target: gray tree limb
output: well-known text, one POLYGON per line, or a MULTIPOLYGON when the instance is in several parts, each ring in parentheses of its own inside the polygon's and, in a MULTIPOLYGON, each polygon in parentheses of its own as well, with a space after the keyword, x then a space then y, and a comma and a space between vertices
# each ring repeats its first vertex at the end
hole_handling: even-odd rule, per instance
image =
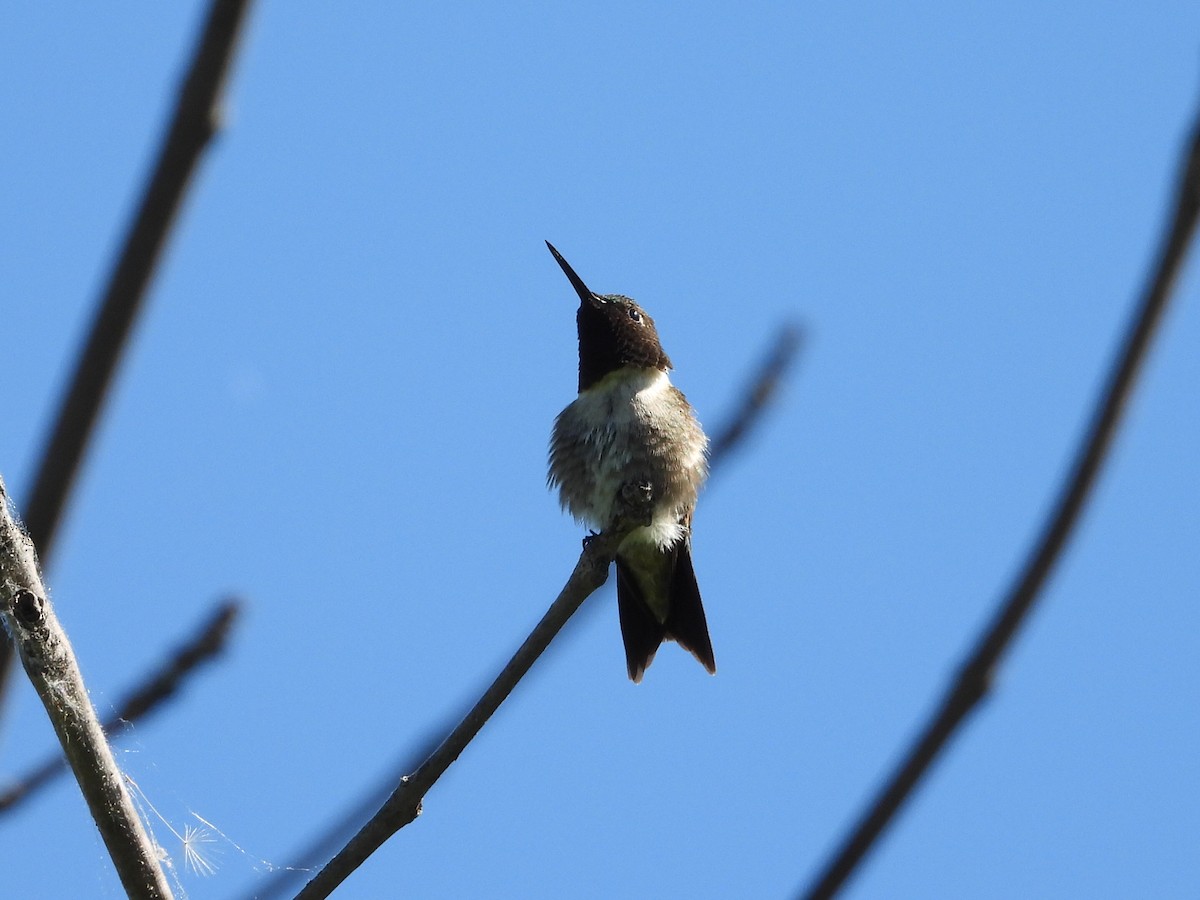
POLYGON ((404 778, 379 811, 305 887, 297 896, 297 900, 318 900, 329 896, 355 869, 396 832, 417 818, 425 795, 474 738, 586 599, 605 582, 617 548, 626 535, 649 515, 641 510, 630 510, 620 525, 588 540, 576 566, 559 596, 495 680, 458 725, 415 773, 404 778))
POLYGON ((128 897, 161 900, 173 896, 158 861, 157 849, 140 820, 86 690, 72 648, 56 617, 39 572, 34 545, 18 524, 0 480, 0 614, 26 672, 46 710, 128 897))

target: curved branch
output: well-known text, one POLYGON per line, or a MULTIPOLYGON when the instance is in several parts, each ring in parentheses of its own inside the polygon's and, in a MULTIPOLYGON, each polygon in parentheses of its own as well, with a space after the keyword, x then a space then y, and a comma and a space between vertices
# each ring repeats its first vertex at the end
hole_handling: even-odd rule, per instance
POLYGON ((987 694, 997 665, 1039 597, 1039 592, 1062 551, 1082 511, 1115 434, 1123 410, 1186 255, 1200 211, 1200 121, 1198 117, 1185 157, 1174 212, 1142 299, 1102 393, 1065 485, 1020 575, 964 663, 936 713, 877 797, 803 896, 810 898, 830 898, 841 888, 925 774, 962 722, 987 694))

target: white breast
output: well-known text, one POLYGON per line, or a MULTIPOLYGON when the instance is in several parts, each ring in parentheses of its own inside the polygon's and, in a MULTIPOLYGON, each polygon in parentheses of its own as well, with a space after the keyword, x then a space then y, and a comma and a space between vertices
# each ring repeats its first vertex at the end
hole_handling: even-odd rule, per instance
POLYGON ((600 530, 610 524, 615 496, 636 467, 655 483, 656 503, 653 525, 635 532, 628 540, 670 546, 683 536, 685 529, 680 520, 695 502, 696 492, 705 470, 703 434, 689 413, 680 409, 680 399, 666 372, 650 369, 615 372, 584 392, 559 416, 552 445, 551 480, 559 485, 561 501, 576 518, 600 530))

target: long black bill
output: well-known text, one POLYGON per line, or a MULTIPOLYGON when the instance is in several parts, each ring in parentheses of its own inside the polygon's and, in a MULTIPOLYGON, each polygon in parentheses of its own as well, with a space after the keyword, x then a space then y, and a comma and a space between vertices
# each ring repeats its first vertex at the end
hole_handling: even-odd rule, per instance
POLYGON ((589 290, 583 281, 575 272, 569 264, 549 241, 546 241, 546 245, 563 270, 583 302, 591 302, 596 298, 596 294, 589 290))

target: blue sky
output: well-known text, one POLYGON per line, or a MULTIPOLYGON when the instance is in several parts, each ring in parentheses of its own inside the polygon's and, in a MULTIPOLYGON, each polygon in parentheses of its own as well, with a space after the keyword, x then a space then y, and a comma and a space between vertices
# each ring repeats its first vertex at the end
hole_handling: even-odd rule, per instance
MULTIPOLYGON (((682 386, 707 425, 719 426, 779 324, 794 319, 809 329, 804 355, 768 422, 700 499, 694 554, 720 672, 712 679, 678 648, 665 647, 640 687, 627 682, 612 593, 602 592, 426 800, 425 813, 347 882, 340 897, 783 897, 806 882, 930 710, 1034 538, 1060 481, 1153 252, 1200 83, 1200 9, 1191 3, 934 4, 542 5, 265 4, 256 9, 233 79, 226 124, 189 197, 70 511, 49 582, 101 712, 231 590, 248 600, 231 652, 166 713, 134 728, 120 746, 121 763, 177 831, 201 815, 222 831, 212 877, 182 876, 191 898, 238 896, 482 687, 549 604, 575 563, 582 534, 543 486, 548 429, 575 388, 574 294, 542 243, 550 238, 594 290, 634 295, 655 317, 682 386)), ((1200 879, 1200 556, 1199 302, 1195 264, 1186 273, 1088 513, 995 688, 848 891, 850 897, 1188 897, 1200 879)), ((160 133, 202 12, 199 3, 62 11, 26 3, 6 11, 0 37, 6 183, 0 232, 5 358, 0 469, 19 502, 27 495, 39 445, 160 133)), ((119 886, 73 784, 63 781, 2 823, 5 895, 120 897, 119 886)), ((17 773, 52 749, 52 733, 31 689, 10 696, 0 731, 0 772, 17 773)))

